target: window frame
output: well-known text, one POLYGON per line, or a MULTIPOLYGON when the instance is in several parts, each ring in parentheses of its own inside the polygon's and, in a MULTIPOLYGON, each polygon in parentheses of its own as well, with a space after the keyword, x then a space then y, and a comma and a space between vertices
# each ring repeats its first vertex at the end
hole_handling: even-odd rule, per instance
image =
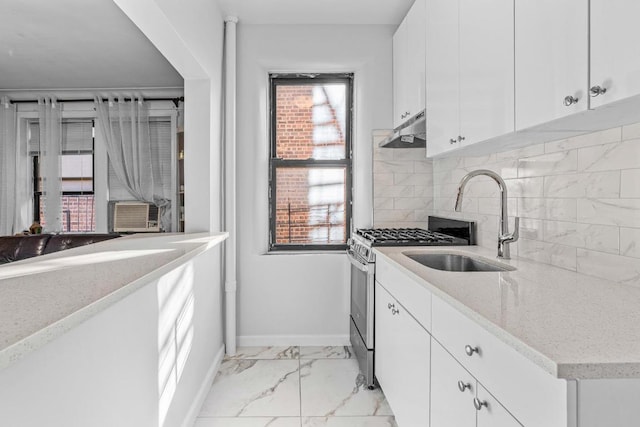
MULTIPOLYGON (((95 139, 96 119, 92 117, 87 118, 63 118, 61 122, 72 122, 76 121, 87 122, 91 122, 93 131, 92 136, 92 146, 91 150, 73 151, 75 150, 61 150, 61 156, 68 154, 91 154, 92 158, 92 191, 61 191, 62 196, 73 196, 94 195, 94 210, 97 211, 96 190, 96 143, 95 139)), ((40 190, 40 154, 33 154, 29 153, 31 160, 33 185, 32 186, 33 208, 33 221, 41 223, 40 210, 40 200, 44 192, 40 190)), ((83 231, 77 233, 93 233, 97 231, 97 223, 93 231, 83 231)), ((73 232, 64 230, 60 233, 71 233, 73 232)))
POLYGON ((292 74, 270 73, 269 78, 269 127, 270 142, 268 191, 269 211, 269 241, 268 252, 341 251, 348 247, 347 243, 351 236, 351 231, 353 204, 353 102, 353 73, 304 73, 292 74), (277 170, 283 168, 306 168, 310 170, 314 168, 345 168, 345 242, 338 244, 318 244, 314 243, 302 244, 290 244, 276 243, 277 218, 276 211, 276 196, 277 192, 276 183, 277 170), (346 84, 345 109, 345 158, 333 160, 301 159, 285 159, 277 157, 276 90, 278 86, 290 86, 331 84, 340 83, 346 84))

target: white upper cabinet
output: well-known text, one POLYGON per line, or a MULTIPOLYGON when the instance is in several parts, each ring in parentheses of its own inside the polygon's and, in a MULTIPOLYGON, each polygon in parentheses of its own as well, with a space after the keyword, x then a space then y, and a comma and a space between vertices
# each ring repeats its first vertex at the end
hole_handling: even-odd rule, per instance
POLYGON ((513 15, 514 11, 513 0, 460 0, 460 133, 463 139, 461 145, 469 145, 514 131, 514 66, 513 15))
MULTIPOLYGON (((588 109, 589 99, 587 92, 589 59, 588 44, 588 0, 517 0, 515 7, 515 68, 516 130, 521 130, 555 120, 588 109)), ((600 0, 608 4, 610 0, 600 0)))
POLYGON ((393 37, 393 78, 394 100, 394 113, 393 124, 395 128, 425 109, 425 0, 416 0, 397 30, 393 37))
POLYGON ((590 22, 591 66, 590 84, 591 96, 591 108, 596 108, 602 105, 640 94, 640 26, 637 21, 640 16, 640 0, 591 0, 590 22), (605 89, 605 93, 598 94, 598 88, 605 89))
POLYGON ((427 156, 431 157, 449 150, 451 145, 457 143, 459 132, 459 61, 458 2, 454 0, 427 0, 426 7, 426 92, 427 156))
POLYGON ((426 31, 425 25, 426 17, 426 0, 415 0, 415 1, 407 16, 408 22, 408 53, 407 57, 408 77, 409 86, 407 90, 407 100, 410 117, 414 116, 425 109, 425 67, 426 61, 425 57, 426 31))
POLYGON ((426 43, 427 59, 426 77, 427 131, 427 156, 431 157, 459 147, 476 143, 514 131, 514 52, 513 29, 513 0, 427 0, 427 39, 426 43))
POLYGON ((393 37, 393 125, 395 129, 405 121, 407 108, 405 96, 406 92, 407 80, 404 74, 407 71, 406 62, 408 58, 408 51, 407 42, 408 38, 407 23, 407 18, 405 18, 398 28, 393 37))

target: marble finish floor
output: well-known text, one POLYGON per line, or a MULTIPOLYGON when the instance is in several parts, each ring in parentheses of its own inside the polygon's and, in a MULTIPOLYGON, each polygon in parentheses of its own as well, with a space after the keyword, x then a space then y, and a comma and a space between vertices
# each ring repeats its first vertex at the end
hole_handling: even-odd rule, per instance
POLYGON ((225 358, 193 427, 398 427, 381 389, 369 390, 364 385, 355 360, 349 347, 240 347, 235 356, 225 358))

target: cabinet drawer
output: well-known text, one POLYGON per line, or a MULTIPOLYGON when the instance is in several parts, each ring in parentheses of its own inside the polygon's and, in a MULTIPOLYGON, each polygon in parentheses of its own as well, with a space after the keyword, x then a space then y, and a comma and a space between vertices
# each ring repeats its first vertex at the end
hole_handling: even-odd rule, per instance
POLYGON ((391 295, 398 300, 427 331, 431 331, 431 293, 421 285, 409 277, 379 255, 376 259, 376 281, 380 283, 391 295))
POLYGON ((439 342, 480 382, 519 420, 526 426, 566 427, 568 420, 567 397, 567 384, 565 380, 556 379, 470 319, 434 295, 432 299, 432 335, 439 342), (467 345, 477 350, 470 356, 464 351, 467 345))

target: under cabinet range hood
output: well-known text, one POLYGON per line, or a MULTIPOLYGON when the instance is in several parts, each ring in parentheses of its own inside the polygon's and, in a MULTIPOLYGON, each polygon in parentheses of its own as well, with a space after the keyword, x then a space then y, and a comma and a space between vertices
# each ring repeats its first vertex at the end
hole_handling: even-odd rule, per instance
POLYGON ((425 112, 424 110, 399 127, 394 129, 394 133, 379 143, 379 147, 384 148, 422 148, 426 147, 426 125, 425 112))

